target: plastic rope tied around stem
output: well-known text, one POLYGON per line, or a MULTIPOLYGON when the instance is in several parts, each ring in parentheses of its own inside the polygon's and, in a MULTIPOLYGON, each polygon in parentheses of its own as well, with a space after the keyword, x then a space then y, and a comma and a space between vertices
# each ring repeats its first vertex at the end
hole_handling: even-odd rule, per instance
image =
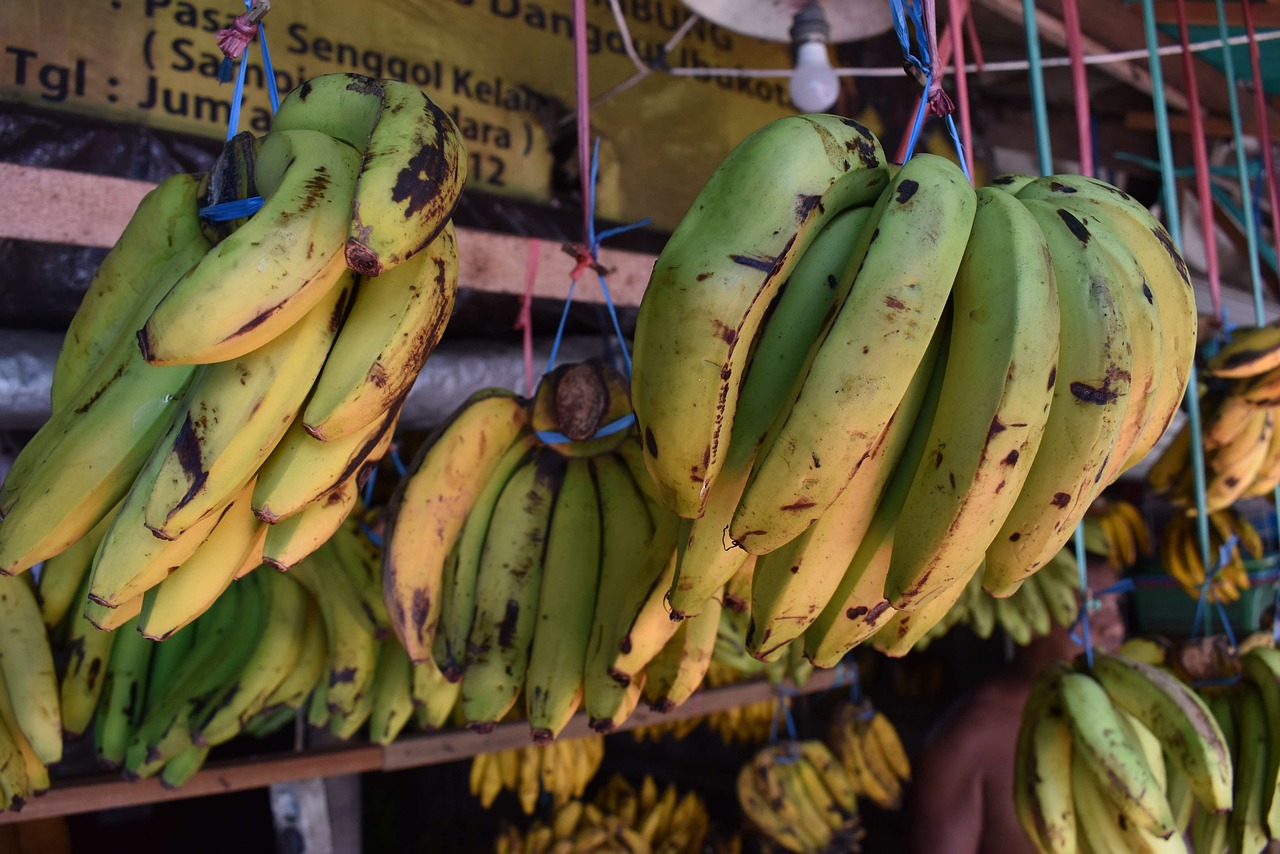
MULTIPOLYGON (((239 125, 247 71, 247 49, 256 34, 258 39, 273 115, 279 108, 279 96, 262 17, 271 9, 268 0, 245 0, 246 12, 236 18, 231 26, 218 32, 217 43, 225 58, 219 68, 218 78, 220 82, 230 82, 232 61, 240 61, 232 97, 226 139, 230 141, 235 135, 239 125)), ((203 218, 216 223, 252 216, 265 203, 261 196, 247 198, 201 208, 198 214, 203 218)))
POLYGON ((935 40, 934 27, 933 0, 914 0, 908 8, 906 0, 891 0, 890 5, 894 29, 903 52, 904 67, 909 75, 921 83, 924 93, 917 108, 903 158, 904 163, 914 154, 927 113, 943 117, 956 150, 960 167, 967 178, 972 181, 965 150, 953 117, 954 106, 942 88, 939 69, 935 68, 936 45, 931 47, 935 40), (914 34, 915 52, 910 45, 914 34), (910 29, 907 19, 910 14, 910 29))
MULTIPOLYGON (((791 709, 791 696, 779 686, 775 703, 775 711, 771 723, 769 739, 770 745, 778 742, 780 722, 785 724, 787 735, 790 740, 794 741, 798 740, 798 735, 791 709)), ((796 757, 784 756, 775 758, 775 762, 786 763, 795 761, 796 757)))
MULTIPOLYGON (((648 225, 650 221, 647 217, 635 223, 616 227, 597 233, 595 227, 596 186, 598 174, 599 142, 598 137, 592 150, 587 211, 587 245, 567 245, 566 250, 571 251, 577 262, 570 275, 570 284, 553 342, 545 373, 550 373, 555 367, 578 279, 588 268, 596 272, 609 316, 622 356, 626 376, 630 379, 632 368, 631 357, 618 320, 617 311, 605 276, 607 272, 598 262, 599 249, 603 240, 648 225)), ((634 412, 604 425, 588 440, 608 436, 630 427, 635 423, 634 412)), ((539 431, 535 434, 546 444, 566 444, 574 441, 556 431, 539 431)))

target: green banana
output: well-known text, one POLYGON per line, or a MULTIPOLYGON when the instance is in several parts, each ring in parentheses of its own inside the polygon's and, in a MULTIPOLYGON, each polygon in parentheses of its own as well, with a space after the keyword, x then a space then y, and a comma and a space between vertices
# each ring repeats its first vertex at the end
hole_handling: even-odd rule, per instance
POLYGON ((146 298, 148 286, 155 274, 201 235, 198 197, 203 176, 177 173, 165 179, 143 197, 119 238, 98 267, 70 323, 53 370, 51 397, 54 412, 64 407, 80 385, 99 365, 120 338, 127 337, 129 347, 136 347, 134 336, 135 326, 130 325, 129 317, 146 298))
POLYGON ((546 743, 555 739, 574 714, 582 700, 584 670, 600 574, 601 549, 601 506, 593 472, 587 458, 569 459, 555 502, 547 533, 536 620, 524 684, 527 717, 535 743, 546 743), (565 591, 572 591, 572 599, 566 598, 565 591))
POLYGON ((122 763, 129 740, 141 722, 145 709, 145 701, 152 665, 153 644, 138 631, 140 619, 122 626, 112 645, 106 678, 95 719, 95 742, 99 761, 110 767, 117 767, 122 763))
MULTIPOLYGON (((725 461, 714 483, 706 490, 703 514, 692 523, 687 542, 681 552, 669 598, 673 616, 694 617, 749 556, 725 537, 760 447, 766 445, 803 381, 814 344, 853 279, 842 280, 850 259, 866 251, 880 208, 851 208, 834 216, 823 226, 779 292, 754 341, 736 407, 725 461)), ((648 478, 644 471, 635 476, 648 478)))
POLYGON ((568 460, 544 447, 512 475, 495 506, 477 572, 474 616, 467 643, 468 655, 462 680, 461 708, 470 729, 487 733, 514 706, 526 676, 530 647, 538 624, 539 598, 544 573, 547 535, 568 460))
POLYGON ((46 628, 51 631, 59 625, 77 602, 77 596, 85 592, 82 587, 91 569, 95 554, 119 507, 106 515, 93 529, 63 552, 44 561, 40 570, 37 590, 46 628))
POLYGON ((408 722, 413 713, 412 688, 412 675, 414 666, 398 642, 391 638, 382 644, 373 689, 369 739, 372 743, 385 745, 392 742, 408 722))
POLYGON ((1017 499, 987 551, 986 589, 999 597, 1008 596, 1027 577, 1050 560, 1066 543, 1097 492, 1105 485, 1099 482, 1122 428, 1131 386, 1132 350, 1128 342, 1130 326, 1116 292, 1118 285, 1115 266, 1096 241, 1090 242, 1090 231, 1068 211, 1037 201, 1024 201, 1045 234, 1053 260, 1061 310, 1061 343, 1048 422, 1042 443, 1017 499))
POLYGON ((637 318, 634 353, 633 402, 644 443, 645 461, 666 506, 683 517, 700 517, 709 493, 723 466, 749 355, 770 303, 826 222, 845 208, 868 204, 880 195, 889 178, 883 153, 873 134, 855 122, 831 116, 791 116, 771 122, 739 143, 708 180, 658 257, 637 318))
POLYGON ((884 596, 900 611, 928 600, 982 560, 983 554, 1016 500, 1039 447, 1048 417, 1058 353, 1058 298, 1047 244, 1034 218, 1018 200, 999 190, 979 188, 972 232, 952 288, 953 318, 945 379, 925 454, 901 511, 910 522, 896 537, 884 596))
POLYGON ((272 131, 308 130, 321 132, 345 143, 363 154, 370 132, 381 116, 383 86, 380 80, 356 73, 331 73, 310 78, 288 93, 272 118, 272 131))
POLYGON ((903 165, 886 191, 888 200, 849 294, 820 345, 798 396, 771 445, 762 452, 729 531, 735 542, 749 552, 764 554, 795 538, 831 506, 858 469, 896 411, 943 315, 975 214, 976 195, 961 170, 945 158, 922 154, 903 165))

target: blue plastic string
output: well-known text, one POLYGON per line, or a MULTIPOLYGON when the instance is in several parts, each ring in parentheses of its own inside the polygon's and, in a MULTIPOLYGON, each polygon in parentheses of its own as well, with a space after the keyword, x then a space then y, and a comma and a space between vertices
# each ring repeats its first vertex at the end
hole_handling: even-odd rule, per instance
MULTIPOLYGON (((904 162, 913 156, 929 110, 929 94, 933 81, 932 59, 928 46, 922 3, 910 4, 911 32, 908 31, 907 10, 903 0, 891 0, 890 4, 894 29, 900 45, 905 62, 919 70, 925 78, 924 89, 913 122, 904 155, 904 162), (914 34, 915 51, 911 48, 914 34)), ((946 115, 945 124, 956 150, 960 167, 966 177, 972 182, 963 145, 952 115, 946 115)))
POLYGON ((1080 589, 1083 596, 1083 601, 1079 613, 1079 617, 1082 634, 1082 643, 1089 668, 1092 669, 1094 662, 1089 612, 1093 599, 1087 580, 1087 560, 1085 550, 1084 528, 1083 523, 1077 526, 1074 536, 1075 553, 1080 589))
MULTIPOLYGON (((791 699, 787 692, 779 687, 775 701, 775 713, 771 722, 769 743, 774 744, 778 743, 779 729, 779 722, 785 723, 786 731, 789 739, 793 741, 798 740, 797 731, 791 709, 791 699)), ((785 764, 795 761, 795 757, 780 756, 775 761, 785 764)))
POLYGON ((1273 643, 1280 644, 1280 584, 1275 585, 1275 596, 1273 606, 1273 614, 1272 625, 1273 643))
POLYGON ((396 470, 398 475, 402 478, 409 472, 399 453, 398 443, 393 443, 389 456, 396 470))
POLYGON ((360 531, 377 547, 380 549, 383 547, 383 542, 382 537, 378 534, 362 519, 358 522, 360 531))
POLYGON ((372 506, 372 500, 379 467, 375 465, 371 471, 363 490, 362 499, 365 506, 372 506))
POLYGON ((204 219, 215 222, 222 222, 251 216, 262 207, 265 201, 261 196, 252 196, 244 199, 240 199, 200 208, 199 215, 204 219))

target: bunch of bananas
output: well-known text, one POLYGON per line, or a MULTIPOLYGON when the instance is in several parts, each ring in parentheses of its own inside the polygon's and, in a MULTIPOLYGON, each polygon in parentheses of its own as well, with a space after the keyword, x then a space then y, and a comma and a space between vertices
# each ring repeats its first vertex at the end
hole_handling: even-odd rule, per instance
POLYGON ((1017 740, 1014 797, 1019 822, 1038 850, 1046 852, 1186 850, 1182 836, 1195 804, 1209 814, 1232 807, 1233 769, 1230 751, 1222 730, 1202 698, 1169 671, 1122 656, 1096 651, 1092 670, 1074 669, 1064 663, 1053 666, 1036 680, 1025 708, 1017 740))
MULTIPOLYGON (((1228 560, 1212 579, 1207 595, 1214 601, 1230 603, 1238 600, 1242 590, 1249 588, 1251 583, 1244 563, 1243 552, 1255 559, 1263 557, 1263 544, 1258 531, 1244 515, 1233 506, 1209 512, 1209 553, 1211 562, 1219 560, 1223 548, 1227 547, 1228 560)), ((1200 545, 1195 519, 1182 514, 1176 514, 1168 521, 1162 532, 1159 551, 1162 565, 1192 598, 1199 599, 1207 575, 1200 551, 1200 545)))
POLYGON ((548 792, 557 808, 581 796, 599 769, 604 753, 604 742, 601 736, 594 735, 566 741, 558 741, 545 745, 533 745, 493 753, 479 754, 473 758, 470 773, 470 791, 487 810, 504 789, 515 792, 525 813, 532 816, 542 792, 548 792))
POLYGON ((19 810, 32 796, 44 793, 50 786, 49 765, 62 759, 63 741, 58 685, 53 654, 36 595, 28 578, 0 578, 0 655, 0 810, 19 810))
POLYGON ((866 797, 883 809, 895 810, 902 806, 903 786, 912 778, 910 764, 896 729, 887 717, 872 707, 868 701, 859 704, 845 703, 837 709, 828 731, 827 743, 848 774, 857 795, 866 797))
MULTIPOLYGON (((1207 363, 1204 373, 1212 379, 1200 399, 1203 450, 1205 455, 1207 508, 1211 511, 1223 509, 1244 498, 1271 496, 1280 483, 1280 394, 1280 321, 1266 326, 1240 330, 1207 363)), ((1189 421, 1184 425, 1149 471, 1148 480, 1156 494, 1167 494, 1174 503, 1189 507, 1194 506, 1194 486, 1191 453, 1191 429, 1189 421)))
POLYGON ((1151 536, 1143 516, 1136 506, 1122 499, 1105 498, 1094 502, 1085 516, 1084 523, 1086 551, 1106 557, 1109 565, 1117 570, 1135 565, 1141 555, 1149 554, 1151 550, 1151 536))
MULTIPOLYGON (((966 623, 981 639, 989 638, 997 626, 1016 644, 1025 646, 1035 638, 1050 634, 1054 622, 1067 629, 1074 624, 1079 612, 1079 580, 1074 550, 1065 547, 1039 571, 1028 578, 1016 592, 1005 598, 993 597, 983 589, 981 571, 969 581, 962 596, 942 620, 914 645, 913 649, 922 650, 933 640, 943 635, 958 623, 966 623)), ((878 634, 873 642, 880 648, 882 641, 878 634)))
POLYGON ((686 520, 669 603, 675 617, 696 616, 751 555, 760 555, 754 567, 749 652, 767 659, 803 633, 806 655, 819 666, 833 666, 851 648, 883 628, 903 647, 943 617, 984 562, 984 584, 995 596, 1008 596, 1059 551, 1100 491, 1153 447, 1176 412, 1187 382, 1195 346, 1196 312, 1187 270, 1164 230, 1137 201, 1110 185, 1076 176, 1006 176, 975 192, 958 168, 943 158, 921 154, 895 170, 886 164, 878 141, 857 123, 828 116, 796 116, 769 124, 740 143, 704 186, 656 262, 637 318, 633 395, 647 465, 665 505, 686 520))
POLYGON ((448 321, 457 287, 457 248, 450 218, 465 179, 467 161, 453 120, 414 86, 341 73, 308 81, 285 98, 271 131, 260 141, 245 133, 227 145, 212 175, 170 177, 144 199, 92 282, 66 336, 53 376, 53 415, 18 455, 0 490, 0 572, 11 574, 62 556, 90 578, 87 595, 100 628, 119 627, 158 599, 181 597, 190 607, 168 631, 204 612, 237 575, 265 561, 286 569, 325 540, 351 511, 363 476, 387 450, 403 401, 448 321), (250 217, 216 225, 200 217, 202 205, 260 195, 263 205, 250 217))
POLYGON ((494 843, 497 854, 543 854, 550 851, 578 854, 613 852, 620 854, 701 854, 710 820, 701 799, 692 791, 681 797, 673 784, 660 791, 652 776, 646 776, 638 792, 621 775, 613 775, 591 804, 577 799, 558 805, 548 825, 536 821, 525 834, 508 825, 494 843))
POLYGON ((1240 657, 1244 679, 1232 687, 1206 694, 1206 701, 1225 736, 1234 768, 1234 799, 1230 812, 1211 812, 1197 804, 1192 811, 1190 836, 1194 852, 1263 851, 1280 838, 1280 800, 1277 796, 1280 753, 1275 747, 1280 741, 1280 653, 1269 646, 1258 646, 1240 657))
POLYGON ((659 505, 643 468, 635 429, 604 430, 630 416, 629 384, 622 375, 598 359, 560 367, 543 378, 532 401, 498 388, 477 392, 427 441, 398 488, 390 508, 383 578, 392 626, 415 662, 435 662, 445 679, 460 683, 462 716, 473 731, 488 732, 522 698, 535 741, 553 740, 582 704, 596 730, 607 733, 628 717, 640 701, 649 663, 666 647, 670 649, 654 667, 650 702, 667 709, 684 701, 705 674, 717 619, 679 631, 663 604, 674 563, 676 519, 659 505))
POLYGON ((810 854, 834 850, 853 852, 860 850, 861 829, 858 818, 855 784, 841 763, 820 740, 780 742, 762 749, 739 772, 736 787, 739 804, 751 826, 772 843, 788 851, 810 854))
MULTIPOLYGON (((99 761, 131 778, 159 776, 164 786, 178 787, 202 766, 211 749, 242 733, 262 737, 294 721, 301 711, 310 723, 346 739, 368 724, 368 738, 379 745, 391 742, 415 716, 421 728, 439 727, 446 721, 457 693, 431 670, 415 668, 391 633, 381 597, 379 552, 351 518, 321 547, 284 574, 263 566, 229 585, 204 613, 171 632, 163 596, 112 632, 99 631, 86 615, 68 609, 73 596, 43 598, 44 612, 36 607, 36 625, 22 628, 24 643, 48 642, 45 629, 65 637, 66 663, 53 695, 54 725, 72 737, 92 730, 99 761)), ((22 707, 43 708, 33 684, 22 707)), ((3 583, 26 585, 25 578, 3 583)))

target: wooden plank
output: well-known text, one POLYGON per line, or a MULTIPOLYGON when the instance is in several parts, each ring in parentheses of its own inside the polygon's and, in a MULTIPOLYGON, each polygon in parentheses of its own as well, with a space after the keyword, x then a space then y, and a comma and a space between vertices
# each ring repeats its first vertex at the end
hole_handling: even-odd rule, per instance
MULTIPOLYGON (((110 247, 122 232, 142 196, 155 185, 148 183, 68 171, 0 163, 0 188, 5 192, 6 204, 0 207, 0 237, 98 247, 110 247)), ((494 293, 523 294, 532 244, 536 246, 538 264, 533 293, 540 297, 562 299, 568 294, 569 276, 576 263, 559 243, 473 229, 459 228, 460 285, 494 293)), ((600 264, 609 271, 607 280, 616 305, 638 306, 655 259, 653 255, 604 247, 600 253, 600 264)), ((586 275, 575 293, 575 299, 601 303, 605 301, 593 275, 586 275)))
MULTIPOLYGON (((53 790, 29 802, 20 812, 0 812, 0 824, 127 807, 255 789, 295 780, 379 771, 393 771, 445 763, 529 744, 529 729, 526 722, 511 722, 483 736, 459 730, 407 736, 383 748, 362 743, 251 758, 210 762, 180 789, 165 789, 156 778, 132 782, 106 775, 56 782, 53 790)), ((639 707, 617 732, 651 724, 686 719, 771 698, 779 690, 765 681, 755 681, 696 692, 680 709, 664 714, 639 707)), ((845 673, 838 670, 815 671, 803 688, 786 681, 781 690, 796 696, 822 692, 840 686, 845 673)), ((561 738, 573 738, 590 733, 585 713, 580 713, 569 723, 561 738)))
POLYGON ((272 784, 292 780, 376 771, 381 767, 381 748, 363 744, 359 745, 250 759, 214 761, 208 764, 179 789, 165 789, 157 777, 131 782, 116 776, 100 776, 55 784, 49 792, 28 802, 21 812, 0 812, 0 824, 26 821, 55 816, 69 815, 262 788, 272 784))
MULTIPOLYGON (((1218 26, 1217 4, 1203 0, 1189 0, 1185 5, 1188 24, 1194 26, 1218 26)), ((1253 2, 1252 7, 1253 25, 1259 30, 1280 28, 1280 6, 1267 3, 1253 2)), ((1154 13, 1158 23, 1170 25, 1178 25, 1177 0, 1158 0, 1154 5, 1154 13)), ((1225 15, 1228 25, 1234 27, 1244 27, 1243 13, 1237 4, 1229 3, 1225 5, 1225 15)))

